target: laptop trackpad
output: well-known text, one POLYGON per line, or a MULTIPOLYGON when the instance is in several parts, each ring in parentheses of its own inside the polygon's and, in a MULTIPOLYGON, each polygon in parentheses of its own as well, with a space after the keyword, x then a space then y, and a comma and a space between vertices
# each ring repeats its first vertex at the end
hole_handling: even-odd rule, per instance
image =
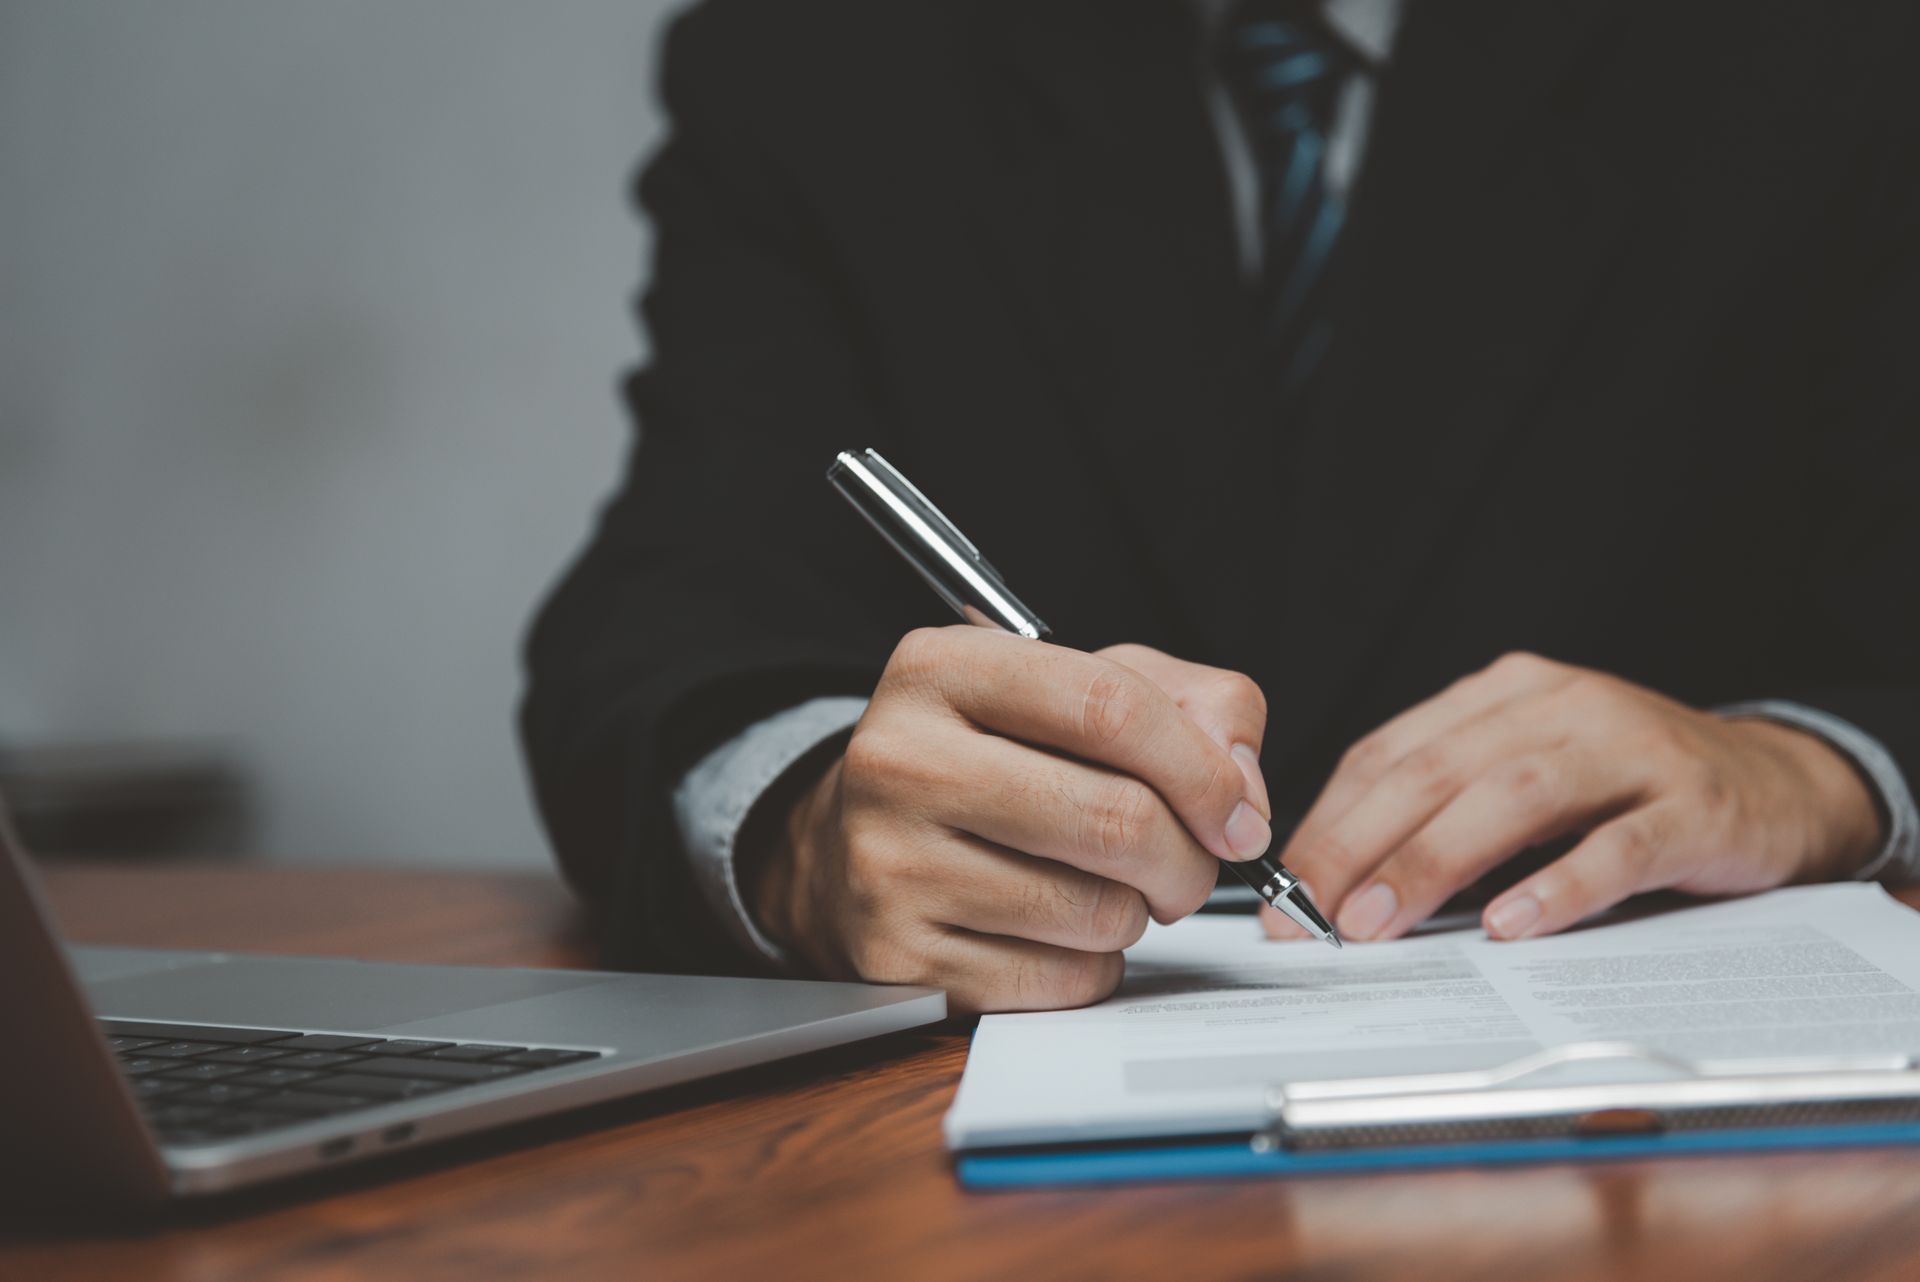
POLYGON ((248 956, 88 983, 93 1008, 104 1017, 376 1032, 389 1025, 608 982, 610 976, 588 972, 429 967, 314 959, 289 959, 248 956))

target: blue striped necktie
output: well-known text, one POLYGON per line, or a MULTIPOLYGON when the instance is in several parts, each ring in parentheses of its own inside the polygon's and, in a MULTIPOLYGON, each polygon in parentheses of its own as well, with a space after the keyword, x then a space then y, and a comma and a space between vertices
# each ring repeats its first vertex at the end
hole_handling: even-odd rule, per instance
POLYGON ((1260 294, 1261 327, 1293 367, 1288 382, 1298 384, 1317 363, 1328 337, 1326 325, 1317 319, 1315 305, 1345 219, 1344 201, 1325 186, 1325 161, 1329 134, 1345 77, 1359 66, 1357 57, 1327 29, 1314 0, 1240 0, 1222 26, 1218 51, 1221 80, 1236 110, 1259 174, 1260 294))

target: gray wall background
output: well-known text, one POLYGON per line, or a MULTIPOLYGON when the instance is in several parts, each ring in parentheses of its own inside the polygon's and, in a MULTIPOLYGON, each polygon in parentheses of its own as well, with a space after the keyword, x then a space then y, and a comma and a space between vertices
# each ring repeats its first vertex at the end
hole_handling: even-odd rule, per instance
POLYGON ((666 0, 330 0, 0 1, 0 739, 179 739, 228 743, 260 785, 265 853, 275 857, 500 865, 545 862, 510 730, 524 622, 614 482, 628 440, 614 382, 642 353, 628 310, 647 252, 625 185, 660 130, 650 82, 666 0))

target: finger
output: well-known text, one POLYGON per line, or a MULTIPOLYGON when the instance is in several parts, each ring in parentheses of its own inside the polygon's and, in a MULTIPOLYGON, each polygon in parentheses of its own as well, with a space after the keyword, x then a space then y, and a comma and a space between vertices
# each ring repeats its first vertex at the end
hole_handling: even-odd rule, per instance
POLYGON ((1464 791, 1503 762, 1560 745, 1571 731, 1540 699, 1518 699, 1483 711, 1408 753, 1364 790, 1354 805, 1305 839, 1295 837, 1282 861, 1327 889, 1329 909, 1338 912, 1351 891, 1464 791))
POLYGON ((1145 897, 1132 887, 1058 863, 962 836, 947 850, 947 904, 932 906, 932 915, 943 924, 986 935, 1024 939, 1084 952, 1115 953, 1137 943, 1151 919, 1145 897))
POLYGON ((1271 819, 1270 795, 1258 761, 1267 721, 1267 703, 1258 683, 1241 673, 1182 660, 1150 647, 1124 643, 1097 651, 1097 655, 1131 668, 1155 683, 1215 742, 1230 752, 1247 782, 1250 800, 1265 818, 1271 819))
POLYGON ((941 690, 950 708, 988 730, 1104 765, 1149 784, 1165 800, 1201 845, 1218 859, 1243 860, 1262 854, 1272 838, 1268 822, 1247 799, 1247 783, 1234 759, 1188 718, 1158 686, 1131 668, 1092 655, 983 628, 961 626, 910 634, 896 651, 895 664, 941 690))
POLYGON ((912 979, 885 981, 921 983, 946 989, 950 1013, 962 1014, 1065 1009, 1093 1004, 1112 994, 1124 974, 1124 957, 1118 952, 1102 953, 1078 951, 1023 939, 979 934, 959 929, 936 929, 922 947, 923 957, 912 979))
POLYGON ((1341 907, 1336 922, 1343 935, 1357 940, 1395 938, 1426 919, 1454 894, 1521 851, 1622 809, 1641 795, 1641 785, 1629 765, 1600 754, 1576 751, 1531 753, 1504 762, 1483 774, 1392 852, 1341 907))
POLYGON ((991 736, 974 736, 954 749, 953 778, 972 782, 958 786, 937 785, 927 802, 927 816, 991 843, 1057 862, 1139 891, 1156 921, 1169 922, 1187 916, 1204 902, 1217 880, 1219 861, 1198 844, 1161 797, 1142 781, 1106 768, 1064 758, 991 736))
POLYGON ((1356 742, 1346 753, 1297 829, 1282 858, 1290 867, 1307 844, 1317 839, 1327 826, 1347 814, 1375 782, 1414 751, 1461 724, 1496 707, 1550 691, 1572 680, 1576 670, 1529 654, 1515 652, 1452 684, 1439 694, 1403 712, 1356 742))
POLYGON ((1672 885, 1684 875, 1683 849, 1678 836, 1685 830, 1677 805, 1657 805, 1635 809, 1594 829, 1572 851, 1495 899, 1486 910, 1482 921, 1491 937, 1510 940, 1536 937, 1562 930, 1635 894, 1672 885))

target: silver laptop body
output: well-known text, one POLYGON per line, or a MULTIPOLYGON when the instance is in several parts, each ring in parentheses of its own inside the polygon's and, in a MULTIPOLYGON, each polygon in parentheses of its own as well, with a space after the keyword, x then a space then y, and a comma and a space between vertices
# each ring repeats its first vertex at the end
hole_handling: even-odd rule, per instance
POLYGON ((937 990, 817 982, 418 965, 117 948, 62 948, 26 858, 0 815, 0 1016, 14 1032, 14 1051, 0 1063, 0 1187, 50 1197, 147 1204, 213 1193, 371 1157, 943 1019, 945 995, 937 990), (256 1086, 298 1076, 273 1064, 317 1064, 325 1053, 276 1047, 295 1036, 328 1043, 368 1040, 328 1065, 330 1082, 364 1067, 355 1080, 400 1089, 406 1073, 494 1075, 471 1081, 415 1083, 425 1092, 308 1116, 272 1112, 273 1101, 313 1092, 256 1086), (227 1102, 224 1112, 135 1093, 174 1090, 137 1082, 185 1080, 178 1094, 207 1099, 199 1073, 267 1111, 227 1102), (214 1026, 254 1047, 221 1044, 225 1054, 191 1051, 196 1039, 147 1025, 214 1026), (217 1113, 204 1134, 176 1125, 196 1108, 217 1113), (247 1134, 216 1133, 236 1108, 253 1116, 247 1134), (432 1043, 451 1046, 407 1055, 363 1053, 432 1043), (148 1119, 165 1116, 172 1142, 148 1119), (150 1055, 179 1055, 179 1070, 150 1055))

